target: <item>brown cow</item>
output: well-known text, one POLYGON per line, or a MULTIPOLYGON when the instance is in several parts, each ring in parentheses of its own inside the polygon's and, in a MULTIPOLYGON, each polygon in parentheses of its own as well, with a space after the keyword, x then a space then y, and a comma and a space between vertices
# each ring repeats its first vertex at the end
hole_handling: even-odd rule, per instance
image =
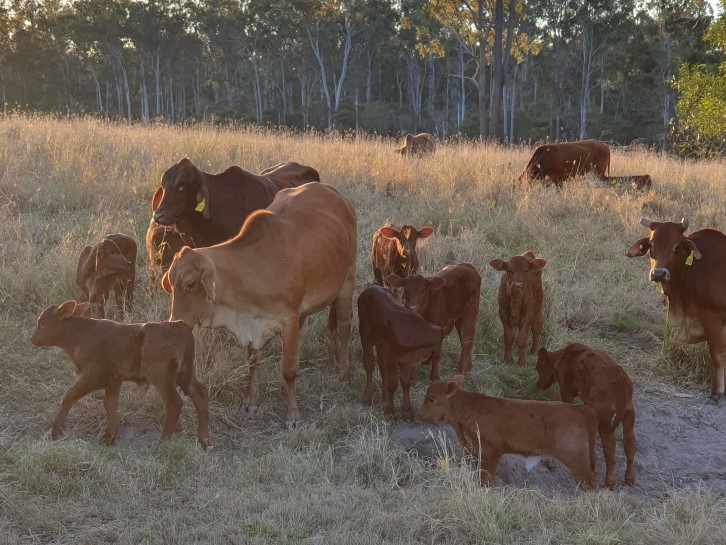
POLYGON ((684 218, 680 223, 657 222, 641 219, 640 223, 650 229, 649 236, 634 243, 625 254, 629 257, 650 256, 650 280, 660 284, 662 292, 668 299, 668 318, 677 328, 680 340, 690 343, 707 342, 712 360, 712 387, 710 397, 705 400, 706 404, 717 404, 719 397, 723 396, 726 374, 726 292, 722 289, 726 284, 726 235, 715 229, 702 229, 685 236, 689 222, 684 218))
POLYGON ((172 295, 170 320, 181 319, 188 325, 227 329, 247 351, 250 362, 250 378, 243 403, 250 415, 257 409, 258 365, 261 349, 274 334, 282 333, 282 351, 280 368, 287 390, 287 426, 295 427, 301 422, 295 392, 298 359, 310 315, 330 306, 327 330, 332 340, 331 347, 336 348, 340 376, 347 379, 349 374, 348 344, 352 319, 352 297, 355 285, 356 255, 357 250, 356 215, 351 202, 330 186, 318 183, 309 183, 299 187, 280 191, 267 209, 257 211, 249 217, 238 235, 229 241, 215 246, 195 249, 185 248, 176 255, 170 268, 162 279, 162 287, 172 295))
MULTIPOLYGON (((196 247, 191 237, 178 231, 175 226, 160 225, 152 217, 146 235, 146 247, 151 271, 150 280, 152 287, 158 287, 158 281, 163 273, 169 268, 175 254, 185 246, 196 247)), ((163 188, 158 188, 152 199, 152 214, 157 209, 163 194, 163 188)))
POLYGON ((609 186, 618 188, 625 187, 631 187, 641 191, 645 191, 651 189, 652 181, 650 175, 645 174, 646 175, 618 176, 609 176, 605 181, 609 186))
POLYGON ((232 166, 217 174, 210 174, 200 171, 186 158, 171 167, 163 174, 161 184, 163 195, 160 203, 153 216, 154 221, 162 225, 175 225, 179 231, 191 237, 198 247, 206 247, 228 240, 237 234, 247 217, 256 210, 269 207, 278 191, 321 179, 315 169, 291 162, 278 165, 262 176, 255 175, 236 166, 232 166))
POLYGON ((393 400, 400 380, 403 394, 402 411, 403 418, 411 420, 413 416, 409 394, 410 385, 415 376, 419 364, 429 362, 432 366, 430 380, 439 380, 439 362, 442 342, 446 334, 445 330, 430 323, 416 313, 400 305, 388 289, 372 284, 362 292, 358 299, 359 328, 362 347, 362 358, 366 376, 366 383, 364 393, 364 404, 370 406, 373 398, 372 376, 373 370, 373 348, 375 348, 382 380, 382 389, 385 406, 384 413, 389 416, 394 416, 394 405, 393 400))
POLYGON ((137 248, 137 243, 133 238, 122 234, 111 234, 106 236, 94 246, 87 246, 82 250, 78 260, 76 275, 76 282, 81 292, 83 300, 96 304, 96 317, 105 318, 105 305, 112 289, 117 306, 125 313, 130 311, 133 300, 133 294, 137 248))
POLYGON ((606 468, 605 487, 612 488, 614 483, 615 461, 615 441, 614 432, 622 422, 623 432, 623 446, 627 462, 624 480, 625 484, 632 486, 635 482, 633 464, 636 447, 634 428, 635 417, 632 399, 632 383, 627 373, 606 354, 580 344, 572 344, 560 350, 549 352, 544 348, 539 349, 537 368, 538 375, 537 387, 542 390, 549 388, 554 382, 558 383, 562 401, 569 403, 576 397, 580 397, 584 403, 592 408, 595 414, 601 439, 606 468))
POLYGON ((436 148, 436 144, 432 135, 428 133, 421 133, 414 135, 407 133, 404 139, 404 143, 402 147, 395 151, 403 156, 407 155, 412 156, 417 155, 421 156, 434 153, 436 148))
POLYGON ((120 389, 123 381, 132 381, 143 387, 154 385, 165 404, 166 414, 161 440, 169 439, 176 429, 182 406, 182 400, 176 390, 177 385, 192 399, 198 416, 198 441, 205 450, 209 446, 208 425, 208 400, 206 388, 197 381, 194 370, 194 339, 191 328, 180 322, 167 322, 131 324, 82 317, 91 303, 78 304, 74 301, 68 301, 60 306, 50 306, 41 313, 30 340, 35 345, 41 347, 57 346, 65 351, 77 376, 76 381, 64 395, 60 410, 53 422, 51 430, 52 439, 60 438, 69 411, 78 400, 95 390, 104 389, 104 405, 107 417, 107 427, 102 442, 107 445, 113 444, 117 434, 116 414, 120 389))
POLYGON ((461 263, 444 268, 435 276, 427 278, 417 274, 404 278, 397 275, 388 275, 387 280, 388 284, 396 288, 403 288, 405 307, 418 313, 429 322, 445 329, 445 335, 449 334, 455 325, 461 344, 461 349, 457 372, 462 373, 468 372, 472 366, 472 354, 479 307, 481 278, 475 267, 469 263, 461 263))
POLYGON ((562 183, 568 178, 594 171, 603 181, 607 180, 610 160, 610 151, 607 145, 597 140, 586 140, 554 144, 546 144, 537 148, 519 178, 525 178, 530 180, 539 179, 544 183, 547 177, 558 187, 562 187, 562 183))
POLYGON ((388 276, 396 274, 404 278, 417 273, 420 267, 416 250, 417 239, 425 239, 435 232, 432 227, 423 227, 420 231, 410 225, 403 225, 400 229, 388 223, 383 227, 377 230, 373 236, 371 256, 371 260, 376 284, 383 286, 388 276))
POLYGON ((537 258, 533 252, 528 251, 520 256, 514 256, 508 262, 498 259, 490 260, 490 265, 497 271, 505 272, 501 279, 498 296, 499 310, 499 316, 503 326, 504 334, 504 362, 512 363, 511 346, 515 336, 513 328, 517 328, 518 366, 526 366, 527 343, 530 329, 532 333, 532 347, 530 353, 535 354, 539 349, 543 320, 542 312, 543 304, 543 292, 541 280, 541 271, 548 264, 546 260, 537 258))
POLYGON ((593 411, 587 406, 566 404, 561 402, 505 399, 459 389, 463 376, 458 375, 448 382, 433 382, 428 388, 418 416, 425 421, 445 421, 453 427, 461 444, 479 462, 482 485, 493 485, 499 459, 503 454, 510 453, 528 457, 545 455, 553 457, 564 463, 584 490, 592 490, 596 487, 595 466, 595 446, 596 420, 593 411))

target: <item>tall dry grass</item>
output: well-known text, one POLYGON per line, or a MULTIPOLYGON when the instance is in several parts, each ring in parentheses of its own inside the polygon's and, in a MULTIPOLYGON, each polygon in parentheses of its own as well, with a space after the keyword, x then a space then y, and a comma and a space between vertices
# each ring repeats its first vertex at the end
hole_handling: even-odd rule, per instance
MULTIPOLYGON (((76 296, 73 275, 79 249, 111 232, 127 232, 142 242, 150 215, 150 199, 164 169, 185 156, 210 173, 234 163, 254 172, 288 159, 308 164, 352 200, 359 216, 358 292, 372 277, 369 261, 371 234, 386 221, 434 225, 437 233, 420 248, 422 265, 430 274, 451 263, 469 260, 483 276, 474 368, 466 387, 514 397, 544 397, 533 389, 534 371, 502 366, 501 329, 496 313, 497 274, 487 262, 531 250, 547 259, 545 347, 557 348, 577 340, 605 349, 632 374, 637 387, 657 380, 706 391, 709 362, 704 346, 681 348, 664 333, 664 307, 655 287, 646 280, 646 262, 624 258, 627 247, 646 233, 638 218, 673 220, 687 216, 692 227, 726 228, 726 170, 721 162, 687 162, 653 153, 613 153, 611 174, 651 174, 654 186, 649 193, 617 192, 587 178, 558 190, 522 185, 516 181, 530 150, 469 143, 440 144, 434 158, 406 161, 394 153, 395 142, 373 137, 346 138, 298 135, 242 128, 132 126, 31 117, 7 117, 0 120, 0 543, 413 543, 434 542, 471 543, 724 543, 726 502, 703 491, 674 491, 660 500, 640 501, 625 493, 597 493, 573 498, 544 496, 534 490, 480 489, 469 470, 452 462, 434 467, 401 451, 390 439, 390 423, 359 405, 363 384, 357 333, 351 345, 353 379, 341 384, 324 354, 322 317, 312 323, 300 367, 297 392, 306 426, 294 434, 282 431, 284 392, 277 368, 278 341, 271 342, 263 365, 259 414, 250 420, 240 414, 245 370, 239 347, 224 332, 203 330, 196 332, 198 372, 211 394, 213 452, 202 454, 194 444, 194 414, 186 402, 180 434, 165 445, 145 447, 156 439, 162 406, 156 394, 143 395, 125 386, 118 417, 125 430, 151 429, 148 435, 133 436, 125 448, 103 449, 94 442, 104 425, 102 402, 90 396, 72 409, 65 440, 49 444, 43 436, 72 377, 66 357, 57 350, 37 350, 26 341, 41 308, 76 296)), ((141 248, 134 321, 166 319, 170 304, 165 294, 146 290, 146 261, 141 248)), ((449 338, 442 364, 443 376, 453 372, 460 348, 449 338)), ((419 379, 412 400, 419 403, 426 381, 419 379)))

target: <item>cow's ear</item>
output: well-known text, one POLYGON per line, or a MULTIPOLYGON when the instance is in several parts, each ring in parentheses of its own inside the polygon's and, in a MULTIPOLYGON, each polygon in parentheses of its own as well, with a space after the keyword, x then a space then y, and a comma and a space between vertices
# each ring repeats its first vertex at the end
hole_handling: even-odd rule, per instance
POLYGON ((391 274, 386 277, 386 282, 391 286, 397 288, 401 288, 404 286, 405 280, 397 274, 391 274))
POLYGON ((202 270, 201 282, 207 294, 208 302, 216 303, 216 293, 215 278, 216 270, 213 262, 208 258, 203 261, 202 270))
POLYGON ((529 270, 534 272, 539 271, 540 271, 547 265, 547 261, 545 259, 537 258, 538 259, 533 259, 529 264, 529 270))
POLYGON ((430 290, 436 291, 442 289, 445 285, 445 279, 439 276, 435 276, 428 280, 428 286, 430 290))
POLYGON ((152 198, 152 213, 156 211, 163 197, 164 190, 163 187, 159 187, 156 191, 152 198))
POLYGON ((460 386, 463 380, 463 375, 455 375, 446 385, 445 393, 447 398, 452 397, 456 393, 460 386))
POLYGON ((495 259, 490 261, 490 266, 494 269, 498 271, 503 272, 507 271, 508 265, 508 263, 500 259, 495 259))
POLYGON ((205 219, 209 219, 210 215, 209 208, 209 197, 207 180, 205 175, 201 171, 197 170, 199 185, 196 196, 197 206, 195 210, 202 213, 205 219))
POLYGON ((74 312, 76 305, 76 301, 70 300, 64 303, 57 308, 56 313, 59 317, 64 318, 71 316, 74 312))
POLYGON ((388 239, 396 239, 398 234, 398 230, 394 227, 390 225, 387 225, 379 229, 380 234, 388 239))
POLYGON ((169 271, 167 270, 164 274, 161 281, 161 286, 163 290, 170 294, 172 294, 172 285, 170 281, 169 275, 169 271))
POLYGON ((647 237, 637 241, 630 247, 626 253, 626 256, 630 258, 634 257, 638 257, 646 255, 650 249, 650 239, 647 237))
POLYGON ((89 302, 83 302, 85 303, 76 304, 76 305, 72 313, 75 316, 82 316, 87 312, 91 305, 91 303, 89 302))
POLYGON ((693 256, 696 260, 700 260, 702 259, 702 255, 701 253, 694 242, 690 239, 686 238, 684 242, 684 244, 689 250, 693 252, 693 256))
POLYGON ((434 228, 429 226, 426 226, 419 230, 418 233, 419 238, 425 239, 432 235, 434 232, 434 228))

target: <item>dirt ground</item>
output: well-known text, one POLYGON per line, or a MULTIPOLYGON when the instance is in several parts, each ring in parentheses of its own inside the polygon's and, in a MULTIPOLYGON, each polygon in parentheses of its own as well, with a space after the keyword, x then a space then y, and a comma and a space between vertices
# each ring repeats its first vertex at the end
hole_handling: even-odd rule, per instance
MULTIPOLYGON (((661 497, 670 489, 701 486, 726 497, 726 402, 721 402, 717 407, 701 405, 704 396, 694 393, 666 391, 653 387, 647 387, 635 396, 636 421, 635 426, 637 449, 634 462, 636 485, 632 490, 633 495, 655 499, 661 497)), ((550 458, 544 458, 528 471, 523 456, 507 455, 500 460, 495 484, 536 487, 546 494, 553 491, 574 492, 576 487, 570 473, 562 463, 550 458)), ((417 423, 401 423, 394 429, 393 438, 407 450, 417 452, 420 457, 431 459, 439 458, 448 440, 450 451, 460 458, 462 453, 452 428, 447 425, 429 425, 417 423)), ((621 486, 625 463, 620 432, 618 432, 616 471, 616 486, 621 486)), ((597 454, 597 468, 598 486, 602 486, 604 478, 604 462, 598 437, 597 454)))

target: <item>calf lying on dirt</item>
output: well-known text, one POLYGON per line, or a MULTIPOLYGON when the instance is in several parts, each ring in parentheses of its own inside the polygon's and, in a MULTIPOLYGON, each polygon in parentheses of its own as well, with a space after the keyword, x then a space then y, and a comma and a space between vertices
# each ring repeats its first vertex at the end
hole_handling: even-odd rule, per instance
POLYGON ((137 244, 133 238, 122 234, 109 234, 95 245, 84 247, 79 257, 76 274, 76 282, 81 292, 83 300, 97 304, 96 317, 105 318, 105 304, 111 290, 113 290, 117 306, 125 312, 129 312, 133 299, 133 288, 135 277, 135 267, 137 252, 137 244), (122 296, 125 304, 122 306, 122 296))
POLYGON ((543 390, 548 388, 556 381, 559 385, 561 399, 569 404, 577 395, 594 410, 602 443, 606 468, 605 487, 613 488, 615 455, 615 441, 614 432, 622 422, 623 428, 623 445, 627 463, 624 480, 625 484, 633 486, 634 482, 633 460, 636 448, 634 429, 635 418, 632 400, 632 383, 627 373, 606 354, 592 349, 581 344, 572 344, 558 351, 548 352, 545 348, 539 349, 537 367, 538 376, 537 387, 543 390))
POLYGON ((453 427, 462 446, 480 463, 480 477, 483 485, 493 485, 499 458, 506 453, 531 456, 547 455, 558 459, 570 469, 575 480, 586 490, 595 488, 595 444, 596 422, 595 415, 589 407, 569 405, 561 402, 504 399, 458 389, 464 376, 456 375, 448 382, 435 381, 429 386, 418 416, 425 421, 446 421, 453 427))
POLYGON ((201 446, 206 449, 209 445, 208 428, 208 400, 206 388, 197 381, 194 371, 194 339, 191 328, 181 322, 163 322, 139 324, 130 324, 82 317, 91 303, 78 304, 74 301, 68 301, 60 306, 51 306, 42 311, 30 340, 33 344, 40 347, 57 346, 65 351, 77 376, 76 381, 64 395, 60 410, 52 424, 51 436, 54 440, 61 436, 65 420, 70 409, 79 399, 96 390, 105 389, 104 404, 107 416, 107 427, 102 443, 109 445, 114 443, 117 432, 116 414, 122 381, 132 381, 142 386, 154 385, 165 404, 166 416, 161 441, 170 438, 177 426, 182 406, 182 400, 176 389, 177 384, 192 399, 198 415, 198 438, 201 446))

